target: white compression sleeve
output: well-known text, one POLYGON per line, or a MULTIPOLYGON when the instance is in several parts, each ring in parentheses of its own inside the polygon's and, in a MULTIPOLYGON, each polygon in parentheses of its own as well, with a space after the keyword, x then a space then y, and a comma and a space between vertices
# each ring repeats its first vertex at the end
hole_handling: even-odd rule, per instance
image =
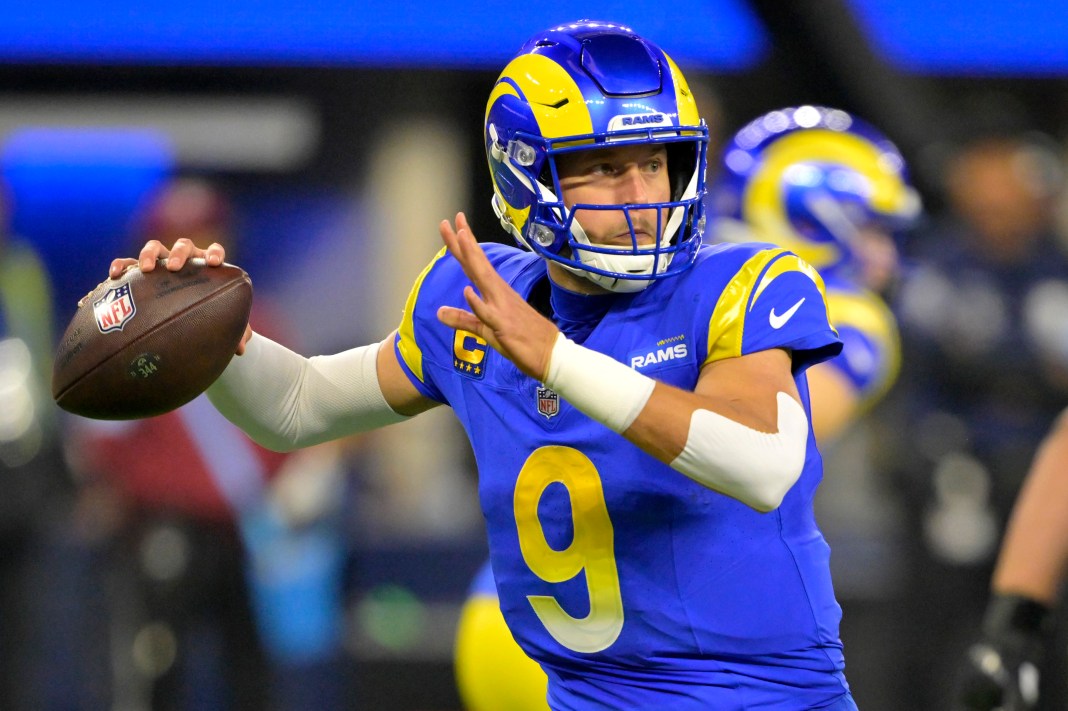
POLYGON ((332 355, 306 358, 257 333, 247 344, 245 354, 234 358, 220 377, 207 391, 209 398, 219 411, 261 445, 277 451, 288 451, 408 419, 392 410, 383 396, 377 374, 377 354, 381 344, 373 344, 332 355))
MULTIPOLYGON (((737 499, 759 511, 768 511, 777 507, 788 490, 798 479, 804 464, 809 428, 808 418, 800 404, 785 392, 777 393, 777 433, 763 433, 706 409, 693 411, 684 449, 670 464, 673 468, 708 487, 737 499)), ((608 356, 577 345, 560 334, 553 348, 545 384, 585 414, 619 433, 625 432, 645 406, 655 387, 655 381, 608 356)))
POLYGON ((561 333, 554 344, 545 384, 582 412, 618 433, 624 433, 644 407, 655 387, 655 381, 608 356, 576 344, 561 333))
POLYGON ((686 446, 670 466, 700 483, 737 499, 759 511, 766 512, 778 507, 786 493, 800 477, 806 456, 808 433, 808 419, 801 405, 786 393, 780 391, 777 395, 778 416, 777 420, 778 432, 773 434, 757 431, 709 410, 697 409, 692 416, 686 446))

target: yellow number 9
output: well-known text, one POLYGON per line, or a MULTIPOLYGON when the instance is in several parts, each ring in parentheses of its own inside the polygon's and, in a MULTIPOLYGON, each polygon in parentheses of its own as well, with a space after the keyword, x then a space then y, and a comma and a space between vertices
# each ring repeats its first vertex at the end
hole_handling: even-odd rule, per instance
POLYGON ((566 613, 553 596, 529 595, 528 599, 538 617, 554 639, 562 645, 576 652, 593 653, 609 647, 619 636, 625 619, 614 552, 614 533, 607 509, 599 474, 590 459, 573 448, 547 445, 534 451, 526 461, 519 474, 514 495, 514 510, 520 546, 525 563, 535 575, 550 583, 559 583, 572 579, 585 569, 590 603, 589 615, 577 619, 566 613), (560 483, 567 489, 571 504, 574 534, 572 542, 563 551, 552 548, 547 541, 538 516, 538 506, 545 489, 552 483, 560 483))

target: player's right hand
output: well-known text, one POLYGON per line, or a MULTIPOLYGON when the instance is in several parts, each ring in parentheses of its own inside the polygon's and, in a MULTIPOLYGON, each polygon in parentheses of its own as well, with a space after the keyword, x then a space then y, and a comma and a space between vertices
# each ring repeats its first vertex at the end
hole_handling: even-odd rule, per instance
POLYGON ((141 250, 137 259, 121 258, 112 261, 108 275, 113 279, 117 279, 131 266, 138 265, 142 271, 148 272, 154 270, 159 259, 166 259, 166 268, 170 271, 179 271, 189 258, 204 258, 208 266, 220 266, 225 260, 225 249, 217 242, 204 249, 196 247, 192 241, 186 238, 179 238, 170 249, 157 240, 148 241, 141 250))
POLYGON ((1035 601, 1015 596, 994 596, 986 613, 982 638, 968 649, 960 685, 958 698, 962 708, 968 711, 1030 711, 1035 708, 1039 698, 1040 666, 1044 643, 1043 628, 1048 617, 1048 610, 1035 601))
MULTIPOLYGON (((223 246, 214 242, 205 249, 199 248, 188 238, 179 238, 170 249, 157 240, 151 240, 143 246, 137 258, 119 258, 112 261, 109 270, 109 278, 118 279, 127 269, 138 265, 143 272, 153 271, 156 267, 159 259, 166 259, 166 268, 170 271, 179 271, 189 258, 204 258, 208 266, 219 266, 225 262, 225 250, 223 246)), ((243 355, 246 345, 253 333, 250 325, 246 325, 245 331, 235 351, 236 355, 243 355)))

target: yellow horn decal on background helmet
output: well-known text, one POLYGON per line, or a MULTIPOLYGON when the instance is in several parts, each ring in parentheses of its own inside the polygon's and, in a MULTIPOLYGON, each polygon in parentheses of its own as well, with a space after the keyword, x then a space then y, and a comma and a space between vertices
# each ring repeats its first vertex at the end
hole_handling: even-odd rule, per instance
POLYGON ((847 165, 868 179, 873 189, 871 204, 874 209, 889 214, 895 214, 903 210, 909 200, 908 191, 899 176, 883 165, 884 152, 867 140, 850 134, 824 130, 812 130, 784 136, 768 146, 759 168, 752 178, 743 198, 742 214, 744 219, 765 234, 771 235, 773 240, 798 254, 804 260, 818 267, 831 263, 837 259, 840 248, 834 244, 817 245, 797 236, 784 210, 785 202, 782 197, 783 175, 788 166, 805 162, 827 162, 847 165))

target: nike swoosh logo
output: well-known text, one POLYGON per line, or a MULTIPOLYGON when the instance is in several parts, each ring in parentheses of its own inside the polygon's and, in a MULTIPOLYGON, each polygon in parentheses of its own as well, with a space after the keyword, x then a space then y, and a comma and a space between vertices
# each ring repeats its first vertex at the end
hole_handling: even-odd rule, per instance
POLYGON ((783 327, 806 300, 804 296, 796 303, 786 311, 780 315, 775 313, 775 309, 772 308, 769 315, 769 323, 773 329, 779 329, 783 327))

